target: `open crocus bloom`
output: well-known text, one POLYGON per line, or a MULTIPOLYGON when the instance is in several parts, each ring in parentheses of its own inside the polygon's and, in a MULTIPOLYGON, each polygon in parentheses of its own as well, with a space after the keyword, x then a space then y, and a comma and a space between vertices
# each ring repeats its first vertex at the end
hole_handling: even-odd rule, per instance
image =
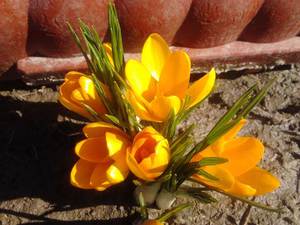
POLYGON ((214 85, 216 75, 214 69, 191 85, 189 86, 191 62, 189 57, 184 51, 177 51, 171 52, 167 44, 159 34, 151 34, 144 44, 141 56, 141 62, 134 60, 129 60, 126 65, 125 70, 126 78, 132 90, 128 92, 128 99, 139 117, 145 120, 160 122, 166 120, 172 109, 176 114, 182 105, 185 98, 189 96, 188 108, 196 104, 205 98, 211 91, 214 85))
MULTIPOLYGON (((60 92, 59 101, 68 109, 79 114, 80 115, 90 119, 92 118, 90 113, 87 110, 84 105, 87 105, 100 115, 106 114, 106 109, 96 91, 95 86, 92 80, 86 75, 78 72, 73 71, 66 74, 65 78, 65 82, 60 86, 60 92)), ((103 85, 104 90, 108 93, 108 89, 103 85)))
POLYGON ((237 196, 255 196, 264 194, 272 191, 280 186, 278 179, 268 172, 258 167, 257 166, 264 154, 264 146, 259 140, 253 137, 236 137, 237 134, 246 122, 246 120, 242 120, 218 140, 203 151, 194 156, 191 162, 196 162, 205 157, 220 157, 228 159, 227 163, 211 166, 202 167, 204 170, 219 179, 216 181, 211 180, 199 175, 193 175, 192 178, 237 196))
POLYGON ((74 166, 71 172, 71 182, 74 186, 85 189, 95 189, 99 191, 102 191, 111 186, 125 180, 129 172, 126 162, 126 151, 130 146, 130 142, 126 134, 118 128, 103 122, 95 122, 87 125, 82 129, 87 139, 86 139, 76 144, 75 151, 80 158, 74 166))
POLYGON ((151 181, 162 174, 166 168, 169 162, 170 156, 169 145, 167 140, 159 133, 151 127, 146 127, 140 132, 136 135, 133 142, 132 147, 127 150, 127 163, 132 173, 136 176, 143 180, 151 181))

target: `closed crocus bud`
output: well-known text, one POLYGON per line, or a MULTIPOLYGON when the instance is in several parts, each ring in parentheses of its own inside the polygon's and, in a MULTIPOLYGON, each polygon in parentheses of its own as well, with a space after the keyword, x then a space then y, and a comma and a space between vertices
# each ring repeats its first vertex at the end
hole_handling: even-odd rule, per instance
POLYGON ((135 191, 134 192, 134 196, 137 203, 139 203, 139 199, 141 193, 142 194, 144 201, 146 205, 150 205, 153 204, 156 199, 156 197, 161 186, 161 184, 157 182, 154 182, 156 183, 141 185, 136 187, 135 191))
POLYGON ((126 149, 130 147, 130 141, 125 133, 118 128, 110 124, 102 122, 95 122, 87 125, 82 129, 87 139, 86 139, 76 144, 75 152, 80 158, 74 166, 71 172, 71 184, 79 188, 86 189, 95 189, 99 191, 103 191, 113 185, 124 181, 128 175, 129 171, 126 161, 126 149))
MULTIPOLYGON (((106 109, 100 98, 97 93, 95 86, 93 82, 87 75, 77 72, 68 72, 65 77, 65 81, 60 87, 60 92, 59 100, 61 104, 71 111, 75 112, 84 117, 91 119, 92 115, 88 111, 86 107, 87 106, 89 107, 99 115, 102 115, 106 113, 106 109)), ((103 85, 104 90, 109 93, 108 89, 103 85)))
POLYGON ((162 136, 161 134, 151 127, 146 127, 140 132, 136 135, 133 141, 132 148, 129 148, 127 152, 127 163, 132 173, 139 178, 146 181, 152 181, 163 173, 169 163, 170 155, 169 145, 167 139, 162 136))
POLYGON ((176 199, 175 195, 172 193, 171 193, 164 189, 163 188, 157 196, 156 201, 156 203, 157 207, 163 210, 169 209, 172 206, 176 199))

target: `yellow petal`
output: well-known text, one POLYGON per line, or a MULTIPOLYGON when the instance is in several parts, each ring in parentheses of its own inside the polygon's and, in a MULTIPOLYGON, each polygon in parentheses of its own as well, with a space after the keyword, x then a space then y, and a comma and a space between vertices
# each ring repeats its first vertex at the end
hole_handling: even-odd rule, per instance
POLYGON ((103 191, 112 185, 108 180, 106 174, 106 172, 110 165, 109 163, 100 163, 99 165, 98 163, 94 170, 92 174, 91 175, 90 181, 90 185, 95 189, 99 191, 103 191))
POLYGON ((90 189, 94 188, 90 185, 90 178, 97 164, 88 162, 82 159, 79 159, 72 169, 70 177, 70 180, 71 184, 79 188, 86 189, 90 189))
POLYGON ((97 137, 105 136, 105 133, 108 132, 113 133, 127 137, 125 133, 120 129, 116 127, 111 124, 103 122, 93 122, 95 123, 90 123, 86 125, 83 129, 83 133, 84 133, 86 137, 90 138, 97 137))
POLYGON ((71 101, 67 98, 66 98, 63 96, 59 96, 59 102, 65 107, 69 110, 74 112, 82 116, 90 119, 91 117, 91 115, 83 108, 77 104, 71 101))
POLYGON ((65 76, 65 80, 74 80, 78 81, 78 79, 82 76, 86 76, 85 74, 75 71, 72 71, 68 72, 65 76))
POLYGON ((138 117, 139 117, 143 120, 152 121, 156 119, 154 118, 152 118, 152 116, 147 109, 146 110, 145 104, 149 105, 150 104, 146 102, 146 100, 141 96, 136 95, 131 91, 130 90, 127 94, 127 98, 130 103, 132 106, 134 110, 138 117))
POLYGON ((159 172, 163 172, 167 165, 168 165, 170 158, 170 153, 168 141, 165 139, 159 142, 158 142, 155 148, 155 154, 154 154, 150 156, 152 160, 152 166, 151 170, 157 171, 157 168, 159 168, 159 172), (164 170, 163 168, 164 166, 164 170))
POLYGON ((109 43, 104 43, 104 45, 103 45, 109 60, 112 65, 114 65, 113 57, 111 44, 109 43))
POLYGON ((238 133, 246 123, 247 121, 246 119, 242 119, 232 128, 224 135, 223 136, 224 140, 227 140, 232 139, 236 137, 238 133))
POLYGON ((147 181, 151 181, 154 180, 150 178, 148 174, 144 173, 146 172, 142 170, 135 159, 130 153, 130 151, 127 151, 127 156, 126 158, 127 164, 131 172, 137 177, 143 180, 147 181))
POLYGON ((186 96, 190 96, 191 100, 190 101, 189 107, 191 107, 203 100, 212 90, 214 86, 216 75, 215 71, 213 68, 209 73, 192 84, 188 89, 186 93, 186 96))
POLYGON ((177 114, 181 106, 181 100, 176 96, 167 96, 169 97, 161 96, 157 96, 150 104, 148 111, 151 111, 151 113, 153 116, 151 117, 156 119, 152 121, 160 122, 165 121, 171 112, 172 109, 176 115, 177 114))
POLYGON ((229 189, 225 190, 227 192, 234 195, 244 197, 250 197, 255 195, 256 191, 255 189, 248 185, 240 182, 237 180, 235 180, 235 182, 233 186, 229 189))
POLYGON ((177 51, 170 54, 162 70, 159 81, 159 86, 158 84, 160 94, 164 95, 165 96, 176 96, 180 98, 180 99, 184 99, 185 93, 189 85, 191 64, 189 56, 184 52, 182 51, 177 51))
POLYGON ((245 173, 238 177, 237 178, 239 181, 250 186, 256 190, 255 196, 256 195, 262 195, 271 192, 280 186, 280 181, 275 177, 267 171, 256 167, 251 170, 245 173))
POLYGON ((113 158, 113 156, 121 151, 125 152, 127 147, 129 146, 129 140, 128 140, 122 136, 115 133, 110 132, 106 132, 105 134, 107 149, 108 149, 108 153, 109 157, 113 158))
POLYGON ((75 153, 81 158, 87 161, 96 163, 103 162, 107 162, 108 160, 108 150, 106 144, 105 138, 103 137, 101 138, 89 138, 82 141, 76 144, 75 149, 75 153))
POLYGON ((251 137, 239 137, 229 141, 225 143, 224 147, 224 151, 218 156, 228 159, 229 161, 219 166, 228 170, 232 174, 236 177, 241 175, 255 167, 261 159, 264 153, 264 147, 262 143, 258 139, 251 137))
POLYGON ((145 66, 139 62, 135 60, 129 60, 126 64, 125 68, 125 72, 126 78, 130 86, 136 95, 139 95, 146 99, 146 100, 151 101, 155 95, 156 91, 156 82, 152 76, 145 66))
POLYGON ((193 156, 192 160, 190 161, 193 162, 198 162, 205 157, 218 157, 218 155, 216 155, 216 153, 212 150, 211 145, 207 147, 207 148, 193 156))
POLYGON ((168 45, 162 37, 158 34, 154 33, 149 36, 146 41, 143 47, 141 59, 142 64, 145 65, 148 70, 151 74, 153 78, 157 79, 158 81, 163 67, 170 53, 170 51, 168 45))
POLYGON ((219 179, 216 181, 206 178, 203 176, 196 174, 192 176, 192 178, 205 183, 208 185, 224 190, 230 189, 233 185, 235 181, 235 179, 230 172, 225 169, 220 168, 222 167, 216 166, 207 166, 202 169, 219 179))
POLYGON ((93 81, 89 78, 84 76, 81 76, 78 81, 80 86, 82 90, 82 94, 84 98, 84 99, 89 100, 95 100, 96 98, 96 92, 93 81))
POLYGON ((110 183, 114 184, 119 183, 124 181, 128 175, 129 171, 129 169, 127 165, 125 157, 126 157, 126 154, 124 154, 124 158, 115 162, 111 165, 110 166, 106 172, 107 177, 110 183))

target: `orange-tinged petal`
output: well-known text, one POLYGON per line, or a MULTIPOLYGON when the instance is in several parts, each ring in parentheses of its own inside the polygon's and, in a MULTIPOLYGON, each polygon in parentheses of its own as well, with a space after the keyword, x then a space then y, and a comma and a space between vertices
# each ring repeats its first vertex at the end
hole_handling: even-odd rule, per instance
POLYGON ((212 70, 207 74, 198 80, 196 81, 187 89, 186 96, 190 96, 190 102, 189 107, 191 107, 203 100, 212 90, 213 89, 216 77, 216 74, 214 69, 210 69, 212 70))
POLYGON ((130 90, 127 94, 127 98, 130 103, 132 106, 135 112, 140 118, 144 120, 151 121, 155 120, 155 118, 152 118, 152 116, 149 112, 145 106, 145 104, 149 105, 150 104, 146 102, 146 100, 141 96, 136 95, 131 91, 130 90))
POLYGON ((168 45, 162 37, 158 34, 154 33, 149 36, 144 44, 142 52, 141 59, 142 64, 146 66, 146 67, 153 77, 157 80, 159 80, 160 75, 166 61, 170 53, 170 51, 168 45))
POLYGON ((237 180, 235 180, 235 182, 233 186, 229 189, 225 190, 227 192, 234 195, 243 197, 247 197, 254 196, 256 192, 256 190, 252 187, 246 184, 242 183, 237 180))
POLYGON ((212 150, 211 146, 208 146, 207 148, 193 156, 192 160, 190 161, 193 162, 198 162, 205 157, 217 157, 216 153, 212 150))
POLYGON ((167 96, 169 97, 161 96, 157 96, 150 104, 150 108, 148 108, 148 112, 149 110, 154 116, 152 117, 156 119, 152 121, 155 121, 160 122, 166 120, 169 115, 171 112, 172 109, 176 115, 178 112, 181 106, 181 100, 176 96, 167 96))
POLYGON ((267 171, 257 167, 254 168, 238 177, 237 178, 239 181, 250 186, 256 190, 255 196, 256 195, 262 195, 271 192, 280 186, 280 181, 270 173, 267 171))
POLYGON ((75 149, 75 153, 81 158, 87 161, 97 163, 103 162, 107 162, 109 160, 108 155, 108 148, 107 150, 106 142, 104 137, 100 138, 89 138, 82 141, 76 144, 75 149))
POLYGON ((59 102, 65 107, 71 111, 75 112, 84 117, 89 118, 92 116, 83 108, 77 104, 73 102, 61 95, 60 97, 59 95, 59 102))
POLYGON ((183 100, 186 91, 189 85, 191 64, 189 56, 185 52, 181 51, 171 52, 162 70, 159 81, 158 85, 159 93, 165 96, 176 96, 183 100))
POLYGON ((264 153, 264 147, 262 143, 258 139, 251 137, 239 137, 228 141, 224 144, 224 148, 223 152, 218 156, 228 159, 229 161, 221 165, 220 166, 228 170, 232 174, 236 177, 241 175, 255 167, 261 159, 264 153))
POLYGON ((106 132, 105 135, 106 143, 109 157, 113 158, 113 156, 121 151, 125 152, 127 147, 128 147, 129 143, 129 142, 126 137, 125 139, 124 136, 119 135, 115 133, 110 132, 106 132))
POLYGON ((95 189, 99 191, 103 191, 112 185, 108 180, 106 174, 108 167, 109 169, 110 164, 108 163, 99 163, 101 164, 97 164, 97 165, 93 171, 90 178, 90 185, 95 189))
POLYGON ((207 184, 208 185, 224 190, 231 188, 234 184, 235 183, 235 179, 230 172, 225 169, 220 168, 222 167, 216 166, 207 166, 202 168, 210 174, 219 179, 216 181, 209 179, 197 174, 193 175, 192 178, 198 180, 207 184))
POLYGON ((82 159, 79 159, 72 169, 70 177, 71 184, 79 188, 86 189, 90 189, 94 188, 90 185, 90 179, 93 172, 97 165, 97 164, 86 161, 82 159))
POLYGON ((135 60, 128 60, 125 67, 125 72, 126 78, 130 86, 136 95, 140 95, 141 96, 147 100, 150 101, 154 98, 156 91, 156 82, 147 69, 143 64, 135 60))
POLYGON ((150 157, 152 160, 152 169, 160 168, 160 172, 161 170, 162 172, 161 167, 165 167, 168 165, 170 158, 170 154, 168 141, 165 139, 159 142, 158 142, 155 148, 155 154, 151 155, 150 157))
POLYGON ((89 100, 95 100, 96 98, 96 92, 93 81, 89 78, 84 76, 81 76, 78 81, 79 84, 82 90, 82 92, 81 92, 84 98, 84 99, 89 100))
POLYGON ((72 71, 68 72, 65 76, 65 80, 76 80, 76 83, 81 76, 86 76, 85 74, 75 71, 72 71))
POLYGON ((247 120, 245 119, 241 119, 234 127, 229 130, 226 134, 222 136, 223 140, 228 140, 232 139, 236 137, 238 133, 247 122, 247 120))
POLYGON ((83 129, 83 133, 84 133, 86 137, 91 138, 95 137, 105 136, 105 133, 108 132, 114 133, 126 137, 126 134, 120 129, 116 127, 111 124, 103 122, 94 122, 86 125, 83 129))
POLYGON ((128 150, 126 160, 127 160, 127 164, 130 170, 134 175, 143 180, 147 181, 151 181, 154 179, 149 178, 149 176, 146 172, 142 170, 135 159, 130 153, 128 150))
POLYGON ((114 65, 113 57, 111 44, 109 43, 104 43, 103 45, 106 52, 109 60, 112 65, 114 65))
POLYGON ((129 173, 129 169, 127 165, 126 160, 125 161, 126 154, 124 154, 123 159, 115 162, 111 165, 110 166, 106 172, 107 177, 110 183, 114 184, 122 182, 125 180, 129 173))
POLYGON ((162 225, 164 224, 156 220, 147 220, 140 225, 162 225))

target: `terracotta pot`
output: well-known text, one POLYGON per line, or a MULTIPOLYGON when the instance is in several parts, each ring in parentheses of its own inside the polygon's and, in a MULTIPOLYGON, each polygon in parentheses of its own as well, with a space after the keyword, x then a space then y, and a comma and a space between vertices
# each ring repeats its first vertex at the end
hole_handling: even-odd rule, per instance
POLYGON ((263 0, 253 0, 249 1, 241 0, 194 0, 188 15, 182 26, 176 36, 175 42, 181 46, 203 48, 216 46, 231 42, 237 39, 241 32, 257 13, 263 2, 263 0))
POLYGON ((68 29, 67 30, 66 21, 74 25, 76 30, 79 31, 78 26, 78 20, 79 18, 89 25, 94 25, 102 39, 107 31, 107 5, 110 0, 34 0, 30 0, 30 26, 29 49, 31 54, 40 54, 45 56, 62 57, 71 55, 79 52, 79 50, 76 46, 68 29))
POLYGON ((273 42, 278 41, 292 37, 296 35, 300 32, 300 0, 265 0, 265 2, 255 18, 247 27, 242 34, 240 39, 242 40, 254 42, 273 42))
POLYGON ((181 25, 189 10, 192 0, 119 0, 115 0, 115 2, 120 20, 123 36, 125 49, 128 51, 139 51, 149 34, 156 32, 163 36, 168 43, 171 43, 177 31, 181 25))
POLYGON ((26 45, 28 25, 28 8, 29 4, 28 0, 13 0, 15 1, 7 0, 0 0, 0 13, 1 17, 0 24, 0 74, 4 72, 10 68, 17 60, 26 56, 26 45))

